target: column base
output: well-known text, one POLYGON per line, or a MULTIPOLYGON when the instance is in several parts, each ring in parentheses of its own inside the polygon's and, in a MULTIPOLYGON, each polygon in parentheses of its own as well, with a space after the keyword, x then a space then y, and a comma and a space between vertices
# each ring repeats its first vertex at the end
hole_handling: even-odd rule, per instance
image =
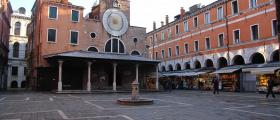
POLYGON ((61 92, 62 90, 62 82, 58 82, 58 92, 61 92))

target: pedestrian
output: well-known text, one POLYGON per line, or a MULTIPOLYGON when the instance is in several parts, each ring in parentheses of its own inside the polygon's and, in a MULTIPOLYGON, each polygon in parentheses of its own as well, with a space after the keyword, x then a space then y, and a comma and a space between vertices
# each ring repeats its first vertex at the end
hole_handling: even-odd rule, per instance
POLYGON ((271 93, 272 95, 272 97, 275 98, 275 95, 273 91, 274 81, 274 77, 271 77, 268 81, 267 91, 266 98, 268 98, 271 93))
POLYGON ((170 91, 171 93, 172 87, 172 82, 168 76, 167 86, 168 88, 169 93, 170 91))
POLYGON ((219 81, 215 76, 212 81, 213 87, 213 93, 215 96, 216 93, 219 94, 219 81))

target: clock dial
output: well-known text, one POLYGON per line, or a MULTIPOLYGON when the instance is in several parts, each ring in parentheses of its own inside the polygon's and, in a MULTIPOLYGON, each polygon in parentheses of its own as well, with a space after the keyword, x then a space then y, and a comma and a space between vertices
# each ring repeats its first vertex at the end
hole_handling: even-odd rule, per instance
POLYGON ((103 25, 106 31, 110 34, 114 36, 120 36, 122 35, 127 31, 128 27, 128 22, 126 17, 122 12, 117 9, 109 9, 104 13, 103 18, 103 25))

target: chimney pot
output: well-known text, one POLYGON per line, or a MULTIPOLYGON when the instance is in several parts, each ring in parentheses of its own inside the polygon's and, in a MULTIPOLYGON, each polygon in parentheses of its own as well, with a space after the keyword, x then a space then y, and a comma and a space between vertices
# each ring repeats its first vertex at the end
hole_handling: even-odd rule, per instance
POLYGON ((156 22, 154 20, 153 25, 153 30, 156 30, 156 22))
POLYGON ((166 26, 169 22, 169 17, 170 16, 166 15, 166 26))
POLYGON ((161 23, 161 27, 164 26, 164 22, 162 20, 161 23))

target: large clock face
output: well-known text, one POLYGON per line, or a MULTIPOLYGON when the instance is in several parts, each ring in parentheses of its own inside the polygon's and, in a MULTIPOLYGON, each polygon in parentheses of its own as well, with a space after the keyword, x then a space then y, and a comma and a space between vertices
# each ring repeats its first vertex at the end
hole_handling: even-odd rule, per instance
POLYGON ((126 17, 122 12, 117 9, 109 9, 104 13, 103 18, 103 25, 106 31, 110 34, 114 36, 120 36, 122 35, 127 31, 128 27, 128 21, 126 17))

